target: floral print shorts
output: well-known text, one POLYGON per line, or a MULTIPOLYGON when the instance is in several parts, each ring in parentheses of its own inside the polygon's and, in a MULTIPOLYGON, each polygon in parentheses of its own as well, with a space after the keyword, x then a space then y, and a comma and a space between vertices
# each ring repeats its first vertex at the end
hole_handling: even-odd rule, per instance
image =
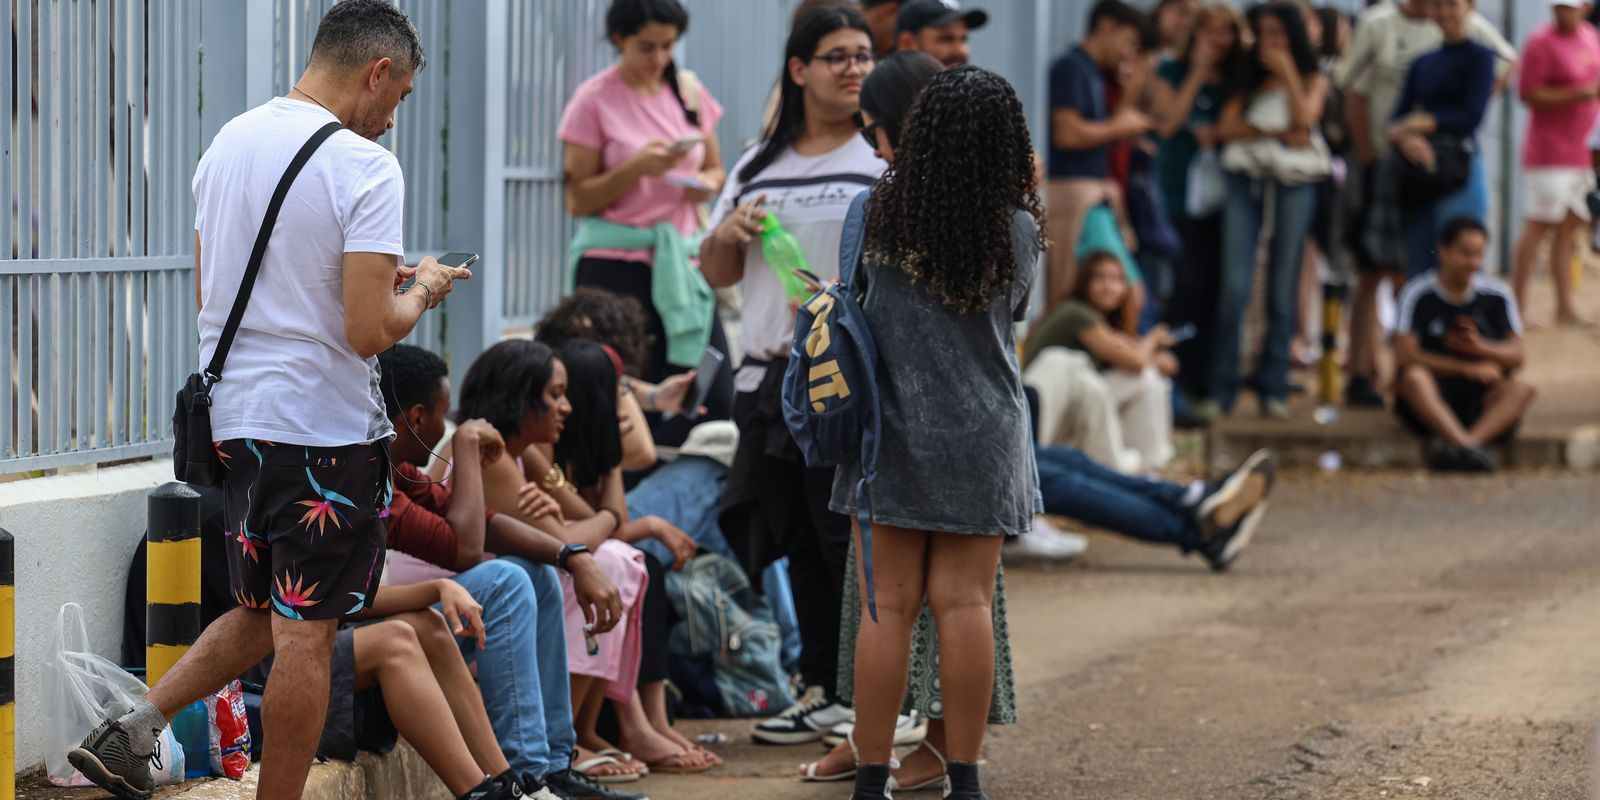
POLYGON ((382 443, 324 447, 278 444, 256 439, 234 439, 215 444, 226 471, 223 487, 230 585, 235 601, 248 608, 269 609, 281 616, 298 620, 340 619, 358 614, 371 603, 380 581, 386 542, 384 521, 390 497, 389 460, 382 443))

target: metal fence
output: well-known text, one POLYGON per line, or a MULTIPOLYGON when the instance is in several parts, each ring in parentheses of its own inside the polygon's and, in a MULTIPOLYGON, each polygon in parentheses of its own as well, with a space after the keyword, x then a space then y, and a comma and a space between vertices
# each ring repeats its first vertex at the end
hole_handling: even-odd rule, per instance
MULTIPOLYGON (((8 57, 0 60, 12 90, 0 99, 0 303, 0 474, 144 456, 167 450, 170 397, 196 362, 190 181, 197 158, 218 128, 234 115, 289 89, 304 67, 319 19, 331 0, 0 0, 0 31, 10 31, 8 57)), ((602 32, 608 0, 398 0, 422 34, 430 62, 384 141, 399 157, 407 180, 405 242, 412 256, 466 249, 483 254, 473 280, 460 284, 443 310, 426 315, 409 341, 443 352, 457 377, 480 350, 513 329, 526 328, 561 292, 572 221, 564 210, 557 122, 571 91, 615 57, 602 32)), ((780 68, 788 21, 798 0, 685 0, 693 18, 678 55, 726 108, 717 132, 729 165, 759 134, 761 114, 780 68)), ((1044 149, 1047 66, 1080 35, 1088 4, 1058 0, 971 0, 990 11, 991 24, 972 34, 973 62, 1008 76, 1024 100, 1039 148, 1044 149)), ((1511 145, 1517 110, 1508 106, 1486 133, 1504 221, 1515 206, 1511 145)), ((1484 13, 1518 38, 1547 14, 1539 0, 1482 3, 1484 13)))
POLYGON ((192 200, 187 180, 201 145, 198 108, 199 0, 165 0, 148 4, 84 0, 0 0, 0 30, 9 32, 7 71, 14 65, 0 131, 0 185, 5 195, 0 218, 0 472, 47 468, 81 461, 128 458, 166 450, 170 395, 195 359, 196 337, 193 310, 192 200))

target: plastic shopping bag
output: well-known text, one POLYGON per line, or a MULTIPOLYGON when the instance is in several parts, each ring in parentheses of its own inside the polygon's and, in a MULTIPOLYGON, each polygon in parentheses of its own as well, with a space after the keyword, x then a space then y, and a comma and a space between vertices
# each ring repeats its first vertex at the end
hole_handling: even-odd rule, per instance
POLYGON ((1188 167, 1185 203, 1185 209, 1189 216, 1195 218, 1206 217, 1221 211, 1226 199, 1226 178, 1215 149, 1203 149, 1195 155, 1188 167))
POLYGON ((209 724, 209 756, 211 775, 240 780, 250 763, 251 740, 244 697, 241 682, 235 680, 218 693, 204 700, 209 724))
MULTIPOLYGON (((107 716, 124 713, 145 695, 146 687, 141 681, 112 662, 90 652, 82 609, 77 603, 67 603, 60 610, 53 641, 42 664, 41 686, 44 715, 44 741, 46 766, 50 783, 59 786, 88 786, 92 785, 67 762, 67 752, 78 745, 107 716)), ((159 764, 152 762, 157 786, 182 783, 186 758, 169 725, 161 734, 159 764)))

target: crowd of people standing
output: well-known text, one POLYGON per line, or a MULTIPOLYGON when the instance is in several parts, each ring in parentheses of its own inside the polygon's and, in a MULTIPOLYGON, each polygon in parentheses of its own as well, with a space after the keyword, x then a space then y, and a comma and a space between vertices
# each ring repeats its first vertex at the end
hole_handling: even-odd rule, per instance
MULTIPOLYGON (((853 781, 856 800, 939 786, 957 800, 984 798, 978 769, 986 726, 1016 721, 1001 553, 1077 552, 1039 517, 1048 511, 1230 568, 1262 523, 1275 471, 1265 451, 1211 481, 1165 482, 1174 424, 1210 424, 1252 392, 1264 417, 1287 419, 1319 277, 1349 260, 1361 275, 1350 322, 1349 402, 1381 405, 1379 291, 1403 286, 1395 343, 1397 413, 1435 444, 1436 467, 1493 469, 1486 446, 1511 434, 1535 393, 1518 375, 1527 277, 1548 236, 1561 323, 1581 324, 1564 270, 1595 188, 1588 143, 1600 102, 1600 38, 1572 0, 1552 0, 1554 22, 1530 37, 1515 80, 1533 115, 1524 158, 1529 201, 1512 290, 1482 272, 1489 198, 1478 132, 1518 56, 1466 0, 1384 0, 1354 20, 1304 3, 1163 0, 1148 14, 1118 0, 1088 8, 1084 38, 1050 67, 1047 152, 1034 151, 1023 102, 1004 77, 969 63, 968 37, 990 18, 953 0, 807 0, 796 9, 759 141, 726 159, 714 83, 679 67, 673 52, 692 21, 680 0, 612 0, 605 23, 617 61, 578 86, 560 119, 567 210, 579 221, 566 266, 569 291, 532 332, 477 353, 454 392, 442 358, 398 342, 471 271, 427 258, 402 266, 403 179, 393 155, 376 144, 426 60, 410 19, 385 0, 343 0, 327 12, 296 90, 230 122, 205 154, 195 180, 203 355, 232 347, 228 382, 215 382, 212 417, 223 478, 215 496, 235 603, 136 709, 116 709, 70 756, 78 770, 122 798, 148 798, 159 732, 178 710, 275 652, 263 708, 268 738, 259 797, 297 797, 313 753, 339 757, 405 735, 456 796, 641 800, 624 786, 649 775, 711 771, 723 758, 674 729, 690 571, 703 558, 792 616, 798 652, 773 665, 794 675, 759 696, 785 698, 752 731, 758 743, 835 745, 798 771, 802 781, 853 781), (796 309, 836 295, 861 314, 872 337, 875 463, 810 464, 793 435, 792 389, 796 309), (257 229, 261 206, 308 135, 336 129, 291 186, 294 235, 257 229), (252 241, 265 263, 242 323, 222 313, 233 300, 252 241), (738 290, 738 330, 725 329, 721 297, 738 290), (1261 335, 1245 336, 1259 294, 1261 335)), ((835 375, 811 371, 812 399, 842 395, 835 375)))

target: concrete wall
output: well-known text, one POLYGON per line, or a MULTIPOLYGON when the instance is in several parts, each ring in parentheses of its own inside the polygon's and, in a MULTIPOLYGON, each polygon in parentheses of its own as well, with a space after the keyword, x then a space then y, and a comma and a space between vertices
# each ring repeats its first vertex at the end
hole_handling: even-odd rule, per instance
POLYGON ((43 763, 40 729, 47 712, 40 704, 41 663, 51 643, 59 608, 70 600, 82 605, 92 648, 97 654, 119 661, 124 613, 124 595, 129 563, 145 528, 145 495, 151 488, 172 479, 171 462, 166 460, 0 484, 0 525, 16 538, 16 758, 19 771, 43 763))

